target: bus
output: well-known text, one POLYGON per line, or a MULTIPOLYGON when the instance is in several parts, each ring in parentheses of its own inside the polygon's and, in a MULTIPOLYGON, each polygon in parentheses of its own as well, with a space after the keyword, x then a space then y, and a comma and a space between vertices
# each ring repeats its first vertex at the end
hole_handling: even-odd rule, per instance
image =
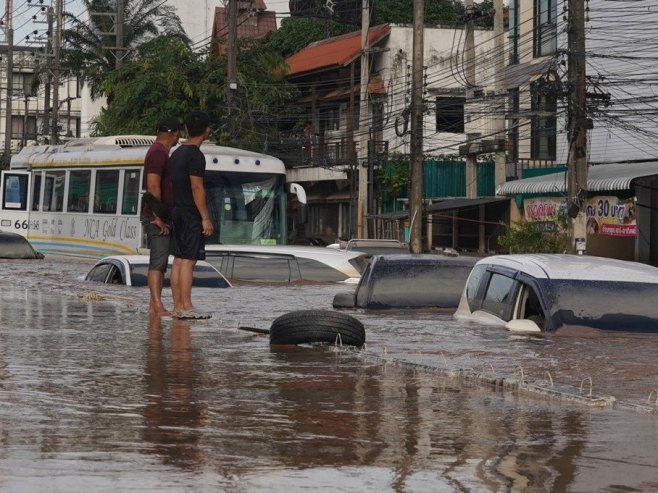
MULTIPOLYGON (((156 138, 148 136, 114 136, 73 140, 63 145, 43 145, 26 147, 12 158, 9 170, 2 171, 0 193, 0 230, 19 233, 25 237, 41 252, 99 257, 108 255, 145 253, 147 245, 140 218, 143 190, 143 164, 146 152, 156 138)), ((287 198, 285 166, 281 160, 264 154, 205 143, 200 147, 206 158, 205 184, 208 204, 216 232, 206 244, 251 244, 274 245, 287 243, 287 198)), ((302 204, 306 201, 304 189, 293 182, 288 188, 302 204)))

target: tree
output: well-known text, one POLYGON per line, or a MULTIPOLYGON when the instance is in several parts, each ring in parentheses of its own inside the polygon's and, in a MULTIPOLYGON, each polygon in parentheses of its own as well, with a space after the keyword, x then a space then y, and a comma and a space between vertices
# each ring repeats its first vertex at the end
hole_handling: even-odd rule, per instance
POLYGON ((324 20, 313 17, 305 17, 297 16, 283 19, 280 28, 271 35, 268 45, 271 49, 280 53, 285 59, 304 48, 313 42, 354 31, 354 26, 342 24, 332 20, 324 20))
POLYGON ((164 32, 169 36, 178 38, 185 43, 190 44, 174 8, 161 0, 124 0, 124 18, 122 52, 116 49, 119 44, 116 36, 115 15, 117 11, 117 0, 82 0, 89 17, 89 23, 82 22, 75 14, 65 13, 65 18, 72 23, 72 27, 62 32, 66 47, 63 53, 63 66, 71 73, 81 76, 84 83, 88 84, 92 100, 108 94, 103 91, 106 76, 116 68, 116 56, 122 56, 124 61, 130 61, 135 55, 137 48, 143 43, 164 32))
POLYGON ((227 67, 226 57, 193 53, 189 46, 176 37, 160 36, 140 46, 132 58, 107 76, 103 89, 110 101, 95 123, 95 135, 135 133, 152 134, 157 121, 164 115, 175 115, 182 119, 191 109, 201 109, 208 112, 217 131, 215 137, 221 144, 261 151, 268 135, 274 132, 277 120, 295 108, 290 103, 298 92, 283 79, 282 58, 258 41, 240 41, 238 59, 238 88, 232 95, 233 110, 230 118, 226 107, 227 67))

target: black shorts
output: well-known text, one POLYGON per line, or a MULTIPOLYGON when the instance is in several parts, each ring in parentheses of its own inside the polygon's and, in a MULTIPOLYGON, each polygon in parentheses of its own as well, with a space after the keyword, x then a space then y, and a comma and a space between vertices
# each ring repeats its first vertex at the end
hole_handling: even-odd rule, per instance
POLYGON ((205 260, 205 239, 202 232, 202 221, 196 209, 180 208, 174 208, 172 215, 172 230, 171 253, 174 257, 192 260, 205 260))

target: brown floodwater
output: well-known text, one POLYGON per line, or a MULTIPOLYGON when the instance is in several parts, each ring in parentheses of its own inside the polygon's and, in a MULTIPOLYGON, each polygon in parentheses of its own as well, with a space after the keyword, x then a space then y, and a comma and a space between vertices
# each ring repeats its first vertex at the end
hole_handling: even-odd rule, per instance
POLYGON ((366 348, 270 346, 267 336, 236 330, 239 325, 266 329, 278 315, 298 309, 330 309, 334 293, 351 289, 338 284, 295 286, 237 286, 227 290, 195 289, 193 297, 199 308, 213 312, 212 320, 188 322, 147 317, 148 289, 87 283, 82 279, 91 264, 90 260, 50 256, 43 260, 0 262, 0 492, 114 492, 118 491, 267 492, 325 491, 348 492, 534 492, 551 491, 600 492, 658 491, 658 424, 656 414, 658 395, 658 335, 608 334, 597 337, 518 337, 502 330, 455 322, 449 314, 426 311, 348 311, 366 325, 366 348))

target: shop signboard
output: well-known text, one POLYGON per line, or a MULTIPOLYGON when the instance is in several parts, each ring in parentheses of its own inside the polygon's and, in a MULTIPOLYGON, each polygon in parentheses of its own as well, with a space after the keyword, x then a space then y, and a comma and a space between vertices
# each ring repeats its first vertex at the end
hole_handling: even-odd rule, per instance
POLYGON ((586 204, 587 226, 587 233, 605 236, 632 237, 637 236, 636 211, 635 198, 623 199, 613 196, 596 196, 587 200, 586 204))

